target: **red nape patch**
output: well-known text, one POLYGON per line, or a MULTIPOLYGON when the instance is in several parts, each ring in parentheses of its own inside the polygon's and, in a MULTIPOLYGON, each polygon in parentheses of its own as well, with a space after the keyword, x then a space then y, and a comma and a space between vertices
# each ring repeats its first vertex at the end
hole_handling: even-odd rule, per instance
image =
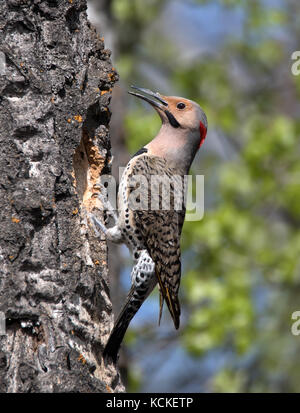
POLYGON ((203 143, 206 137, 207 131, 207 130, 203 123, 201 121, 200 124, 200 138, 199 149, 200 147, 203 143))

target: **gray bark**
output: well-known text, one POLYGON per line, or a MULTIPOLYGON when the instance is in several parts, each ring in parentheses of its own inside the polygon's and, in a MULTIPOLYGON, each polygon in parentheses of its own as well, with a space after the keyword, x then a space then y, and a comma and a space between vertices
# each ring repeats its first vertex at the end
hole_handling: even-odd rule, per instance
POLYGON ((108 287, 107 250, 105 241, 100 242, 95 237, 86 215, 97 207, 97 181, 99 174, 109 171, 110 145, 108 127, 110 116, 109 105, 112 87, 117 77, 110 60, 110 52, 104 49, 104 44, 86 19, 86 0, 31 0, 7 0, 0 3, 0 219, 1 224, 0 243, 0 316, 5 316, 6 329, 0 332, 0 392, 93 392, 124 391, 118 372, 114 367, 107 368, 102 364, 101 353, 112 326, 111 304, 108 287))

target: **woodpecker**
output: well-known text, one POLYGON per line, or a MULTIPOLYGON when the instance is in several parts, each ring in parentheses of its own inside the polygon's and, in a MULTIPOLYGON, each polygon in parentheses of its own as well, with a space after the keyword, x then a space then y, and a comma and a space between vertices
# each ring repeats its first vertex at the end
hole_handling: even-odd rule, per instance
MULTIPOLYGON (((106 206, 111 213, 115 221, 115 225, 109 229, 93 215, 91 217, 95 227, 100 229, 105 235, 108 240, 118 243, 125 243, 132 252, 134 264, 131 274, 131 287, 123 307, 117 319, 103 352, 104 359, 116 363, 120 346, 129 324, 131 320, 157 284, 160 292, 160 301, 159 322, 162 314, 163 303, 165 300, 176 329, 180 326, 180 306, 178 295, 181 273, 181 261, 180 240, 185 214, 184 201, 178 209, 175 205, 176 188, 183 188, 182 183, 184 176, 188 175, 191 164, 198 150, 205 140, 207 131, 207 119, 205 113, 197 103, 181 97, 165 96, 147 89, 132 87, 135 91, 129 93, 149 103, 157 112, 161 118, 162 124, 157 136, 134 155, 126 166, 121 179, 118 192, 118 216, 110 206, 106 206), (174 178, 171 184, 169 208, 161 208, 165 197, 161 192, 160 181, 157 177, 167 178, 167 182, 174 178), (155 194, 159 199, 159 208, 153 209, 150 205, 155 194), (140 183, 134 187, 135 178, 140 183)), ((105 204, 105 200, 102 196, 101 201, 105 204)))

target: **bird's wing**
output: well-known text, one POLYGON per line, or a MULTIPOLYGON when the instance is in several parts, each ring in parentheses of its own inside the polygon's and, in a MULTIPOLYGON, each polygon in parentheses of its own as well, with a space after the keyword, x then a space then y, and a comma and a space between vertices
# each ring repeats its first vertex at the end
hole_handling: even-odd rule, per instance
MULTIPOLYGON (((144 176, 143 185, 137 190, 131 187, 129 190, 129 195, 135 195, 139 192, 139 203, 141 206, 133 211, 133 215, 135 223, 141 234, 144 244, 155 264, 155 269, 162 297, 166 302, 174 322, 175 328, 179 328, 180 308, 178 295, 181 273, 181 264, 180 237, 185 214, 183 193, 184 189, 183 184, 184 181, 182 175, 176 175, 176 171, 169 167, 164 159, 146 154, 143 154, 136 157, 131 165, 131 170, 129 176, 140 175, 144 176), (181 209, 177 210, 175 209, 175 197, 178 209, 179 203, 181 209), (180 203, 180 187, 182 188, 182 198, 180 203), (147 198, 149 205, 144 205, 147 198), (163 192, 169 188, 169 192, 163 192)), ((160 300, 160 315, 161 312, 163 300, 160 300)))

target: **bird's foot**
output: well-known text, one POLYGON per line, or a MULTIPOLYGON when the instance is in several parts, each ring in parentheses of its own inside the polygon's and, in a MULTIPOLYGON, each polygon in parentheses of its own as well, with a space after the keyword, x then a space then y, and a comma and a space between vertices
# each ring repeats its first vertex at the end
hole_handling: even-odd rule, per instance
POLYGON ((92 223, 96 236, 101 239, 101 236, 98 230, 98 229, 104 234, 106 239, 113 242, 118 243, 124 242, 123 238, 122 233, 118 226, 119 225, 116 225, 111 228, 106 228, 106 226, 96 217, 92 214, 89 214, 90 219, 92 223))
POLYGON ((92 223, 92 226, 96 235, 100 240, 101 238, 101 234, 99 233, 101 232, 105 235, 106 239, 108 235, 108 230, 104 224, 97 218, 93 214, 89 213, 90 222, 92 223), (100 232, 99 231, 97 230, 100 230, 100 232))
POLYGON ((118 216, 116 210, 112 205, 110 201, 109 196, 107 189, 104 185, 100 184, 97 184, 97 189, 99 189, 97 196, 100 201, 102 205, 102 210, 106 212, 107 216, 113 217, 114 225, 116 224, 118 220, 118 216))

